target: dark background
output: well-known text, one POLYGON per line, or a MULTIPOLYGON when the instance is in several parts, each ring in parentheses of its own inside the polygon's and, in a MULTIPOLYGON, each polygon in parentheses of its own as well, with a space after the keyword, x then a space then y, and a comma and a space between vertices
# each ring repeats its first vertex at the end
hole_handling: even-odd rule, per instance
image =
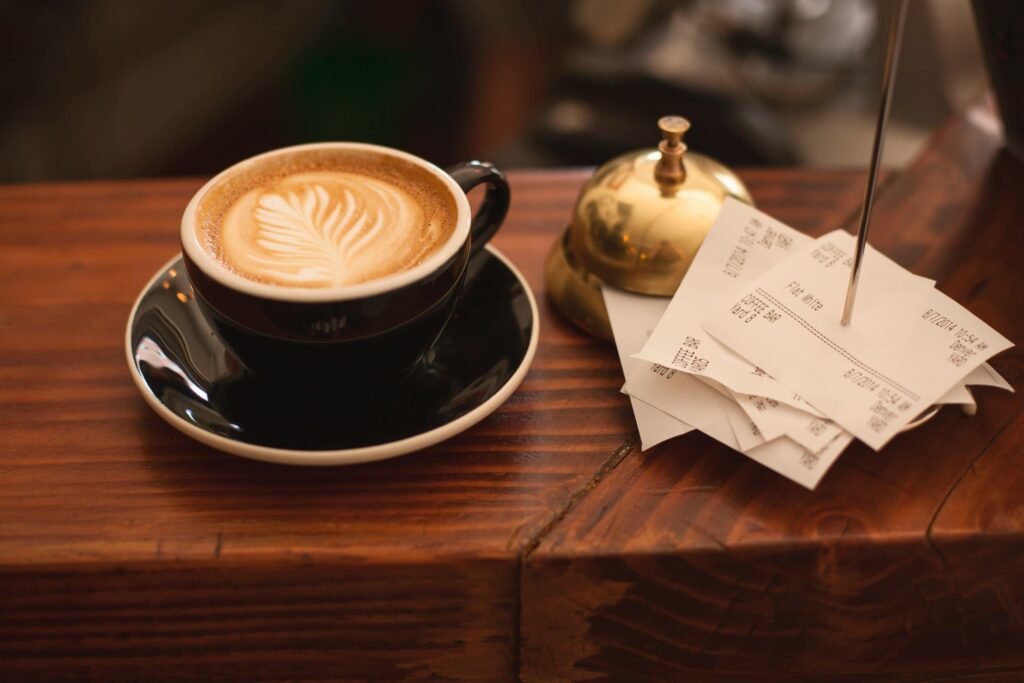
MULTIPOLYGON (((406 149, 443 165, 470 158, 487 158, 505 167, 591 165, 627 150, 656 144, 656 118, 672 112, 691 118, 690 147, 734 165, 864 166, 869 153, 890 4, 879 0, 545 0, 486 2, 480 0, 343 2, 332 1, 89 0, 78 2, 0 2, 3 107, 0 111, 0 182, 209 174, 245 157, 275 147, 317 140, 368 141, 406 149)), ((986 87, 968 0, 914 0, 911 5, 887 151, 890 165, 904 164, 935 125, 986 87)))

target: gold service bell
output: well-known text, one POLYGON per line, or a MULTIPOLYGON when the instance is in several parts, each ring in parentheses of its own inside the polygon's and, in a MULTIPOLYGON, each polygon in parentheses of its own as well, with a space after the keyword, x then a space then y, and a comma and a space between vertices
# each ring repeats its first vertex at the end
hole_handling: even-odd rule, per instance
POLYGON ((657 149, 636 150, 613 159, 597 169, 581 190, 570 223, 549 254, 545 266, 546 289, 552 302, 567 317, 590 334, 612 341, 612 332, 601 292, 602 284, 641 294, 668 296, 674 294, 727 196, 731 196, 749 204, 754 204, 746 187, 733 171, 711 158, 687 150, 681 138, 690 126, 688 119, 668 115, 657 122, 663 137, 657 149))

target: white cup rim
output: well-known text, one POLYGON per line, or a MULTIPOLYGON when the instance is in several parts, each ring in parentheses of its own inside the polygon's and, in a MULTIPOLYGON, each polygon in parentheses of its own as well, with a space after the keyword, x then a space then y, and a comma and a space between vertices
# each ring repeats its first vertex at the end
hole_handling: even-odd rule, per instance
POLYGON ((383 146, 366 143, 344 142, 318 142, 284 147, 250 157, 233 165, 214 176, 195 193, 184 211, 181 222, 181 243, 186 256, 207 276, 230 289, 264 299, 309 303, 339 301, 367 298, 399 289, 430 275, 456 254, 468 238, 471 218, 469 202, 461 188, 450 175, 430 162, 409 153, 383 146), (421 167, 440 179, 450 191, 455 201, 457 213, 455 227, 448 239, 426 259, 412 268, 363 283, 319 288, 272 285, 251 280, 233 272, 216 260, 201 243, 197 228, 196 215, 200 201, 209 190, 229 176, 264 159, 300 152, 306 150, 353 150, 366 151, 399 158, 421 167))

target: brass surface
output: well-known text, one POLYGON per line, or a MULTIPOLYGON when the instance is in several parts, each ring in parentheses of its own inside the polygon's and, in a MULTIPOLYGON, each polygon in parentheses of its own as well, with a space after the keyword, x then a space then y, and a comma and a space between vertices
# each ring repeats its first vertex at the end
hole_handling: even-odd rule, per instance
POLYGON ((683 117, 664 117, 658 121, 663 138, 659 148, 638 150, 618 156, 597 169, 583 186, 572 213, 567 234, 557 241, 548 257, 546 276, 548 293, 558 309, 588 332, 610 340, 610 328, 600 292, 601 283, 636 293, 669 297, 675 292, 727 196, 753 204, 748 190, 732 170, 710 158, 688 150, 681 138, 690 125, 683 117))
POLYGON ((751 203, 750 195, 740 180, 727 168, 707 157, 688 151, 682 159, 687 179, 671 193, 665 195, 653 172, 662 156, 657 149, 623 155, 602 166, 583 188, 571 218, 570 243, 582 266, 610 285, 640 293, 668 296, 674 293, 727 195, 751 203))
POLYGON ((682 136, 691 126, 687 119, 676 116, 667 116, 659 119, 658 126, 662 133, 663 138, 658 147, 661 156, 655 168, 655 178, 659 185, 662 195, 671 196, 685 180, 686 176, 685 166, 682 161, 682 157, 687 147, 682 141, 682 136))
POLYGON ((601 291, 601 282, 597 277, 580 269, 579 264, 568 249, 568 227, 553 246, 548 255, 545 265, 545 278, 548 297, 560 312, 591 335, 609 341, 613 341, 612 331, 601 291))

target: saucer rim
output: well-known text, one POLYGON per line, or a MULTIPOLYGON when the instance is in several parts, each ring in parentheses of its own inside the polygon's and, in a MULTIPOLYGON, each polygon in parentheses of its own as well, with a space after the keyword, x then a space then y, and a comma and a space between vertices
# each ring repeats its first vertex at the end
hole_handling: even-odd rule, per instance
POLYGON ((277 448, 239 441, 210 432, 187 421, 169 409, 155 394, 144 380, 135 363, 131 340, 133 324, 143 299, 173 264, 182 258, 180 253, 164 263, 143 287, 130 310, 125 331, 125 354, 132 380, 147 404, 163 419, 178 431, 208 446, 227 453, 249 459, 280 464, 308 466, 331 466, 355 464, 384 460, 422 450, 453 437, 475 425, 494 412, 518 389, 532 365, 539 341, 540 315, 535 297, 525 277, 503 253, 489 244, 484 248, 505 265, 520 282, 529 301, 532 319, 531 337, 526 352, 512 376, 489 398, 465 414, 433 429, 395 441, 349 449, 307 450, 277 448))

